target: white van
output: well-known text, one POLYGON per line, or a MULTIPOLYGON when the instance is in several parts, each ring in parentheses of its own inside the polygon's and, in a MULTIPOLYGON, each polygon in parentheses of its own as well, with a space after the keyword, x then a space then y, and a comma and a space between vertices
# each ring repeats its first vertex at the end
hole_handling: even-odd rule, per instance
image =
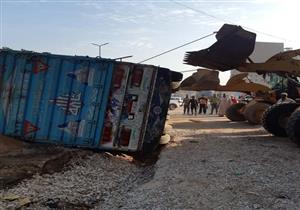
POLYGON ((183 105, 183 99, 181 97, 177 96, 171 96, 169 105, 169 109, 172 110, 173 110, 183 105))

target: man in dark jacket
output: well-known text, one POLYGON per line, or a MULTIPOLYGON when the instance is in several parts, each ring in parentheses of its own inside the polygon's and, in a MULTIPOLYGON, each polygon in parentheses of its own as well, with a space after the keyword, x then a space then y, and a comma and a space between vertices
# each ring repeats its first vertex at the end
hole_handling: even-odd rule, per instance
POLYGON ((198 97, 199 108, 200 106, 199 110, 199 114, 202 114, 202 110, 204 115, 205 113, 206 115, 207 105, 208 107, 207 103, 208 105, 208 100, 203 94, 199 99, 198 97))
POLYGON ((188 95, 186 95, 186 96, 183 100, 184 114, 187 114, 185 113, 189 114, 190 110, 189 103, 190 105, 190 99, 188 95))
POLYGON ((190 102, 190 106, 192 115, 195 114, 193 115, 197 115, 197 111, 198 103, 196 99, 195 100, 195 96, 191 96, 193 97, 191 98, 189 104, 190 102))

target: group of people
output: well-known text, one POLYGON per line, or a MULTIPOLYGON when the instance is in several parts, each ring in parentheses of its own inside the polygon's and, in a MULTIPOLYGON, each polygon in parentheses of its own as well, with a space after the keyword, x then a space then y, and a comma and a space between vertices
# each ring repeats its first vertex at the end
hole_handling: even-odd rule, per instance
MULTIPOLYGON (((221 117, 225 115, 227 109, 233 104, 240 102, 233 96, 230 97, 225 94, 222 95, 222 97, 218 97, 215 93, 213 96, 208 98, 203 95, 197 99, 193 95, 190 99, 188 95, 183 99, 183 114, 190 114, 194 115, 201 114, 206 114, 208 109, 208 108, 209 103, 211 108, 210 111, 211 116, 214 113, 221 117)), ((283 91, 280 98, 277 102, 277 104, 286 103, 296 103, 293 99, 289 98, 287 93, 283 91)))
POLYGON ((213 96, 208 98, 203 95, 197 99, 193 95, 190 99, 188 95, 183 99, 183 105, 184 111, 183 109, 184 114, 190 114, 194 115, 201 114, 206 114, 208 109, 208 108, 209 103, 211 108, 210 111, 211 116, 214 112, 220 116, 224 116, 227 108, 232 104, 237 103, 238 103, 237 99, 233 96, 229 97, 225 94, 222 95, 222 97, 218 97, 215 93, 213 96))

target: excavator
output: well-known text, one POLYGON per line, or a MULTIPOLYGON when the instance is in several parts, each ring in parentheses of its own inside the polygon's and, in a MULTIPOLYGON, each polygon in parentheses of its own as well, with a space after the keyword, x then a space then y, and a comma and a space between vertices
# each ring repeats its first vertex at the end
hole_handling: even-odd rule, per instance
MULTIPOLYGON (((268 100, 257 101, 253 102, 254 117, 261 121, 264 128, 269 132, 276 136, 287 136, 300 147, 300 104, 296 103, 276 104, 275 101, 278 97, 280 91, 288 92, 289 96, 298 102, 300 93, 300 84, 299 80, 300 72, 300 49, 281 52, 273 56, 263 63, 256 63, 249 58, 254 49, 256 37, 255 33, 245 30, 240 26, 228 24, 224 24, 216 34, 217 41, 208 48, 197 51, 187 52, 183 61, 187 64, 213 70, 224 71, 235 69, 243 73, 253 72, 264 75, 271 74, 275 74, 281 77, 285 81, 286 85, 281 85, 281 90, 273 91, 268 100), (265 110, 257 109, 261 103, 272 105, 272 106, 265 107, 265 110)), ((182 89, 188 90, 187 86, 184 86, 184 80, 182 83, 182 89)))

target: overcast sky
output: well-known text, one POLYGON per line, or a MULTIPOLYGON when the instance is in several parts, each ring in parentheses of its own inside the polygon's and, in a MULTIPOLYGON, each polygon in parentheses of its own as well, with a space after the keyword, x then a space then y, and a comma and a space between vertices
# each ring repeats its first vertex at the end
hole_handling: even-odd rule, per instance
MULTIPOLYGON (((0 0, 1 12, 1 28, 0 39, 1 47, 8 47, 16 50, 23 49, 41 52, 48 52, 60 54, 98 56, 98 49, 91 42, 102 44, 108 42, 110 43, 102 48, 102 57, 113 58, 130 55, 134 56, 126 61, 139 62, 152 56, 214 32, 218 30, 224 23, 232 23, 252 29, 257 33, 257 41, 284 42, 285 47, 300 48, 300 37, 299 16, 300 1, 294 0, 216 0, 191 1, 177 0, 139 1, 129 1, 71 0, 0 0)), ((216 41, 213 36, 149 61, 147 63, 169 68, 176 71, 195 69, 195 67, 182 64, 185 51, 199 50, 208 47, 216 41)), ((221 79, 223 82, 228 75, 224 74, 221 79)))

